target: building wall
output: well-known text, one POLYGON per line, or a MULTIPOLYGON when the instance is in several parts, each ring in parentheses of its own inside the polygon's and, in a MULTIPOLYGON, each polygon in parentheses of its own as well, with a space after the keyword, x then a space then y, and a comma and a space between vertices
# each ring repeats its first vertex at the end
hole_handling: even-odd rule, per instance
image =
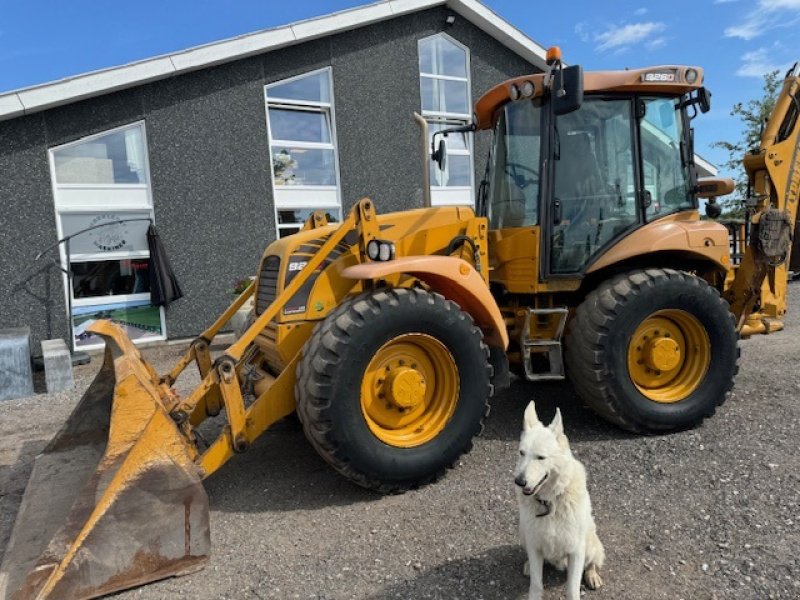
MULTIPOLYGON (((417 40, 444 31, 471 49, 472 100, 502 79, 534 71, 534 67, 459 16, 451 27, 445 27, 446 8, 429 10, 299 45, 0 123, 0 196, 4 208, 0 216, 0 272, 12 275, 0 278, 0 296, 10 298, 0 311, 0 327, 32 325, 34 340, 68 336, 64 292, 60 277, 54 268, 30 277, 22 271, 40 249, 56 241, 55 218, 47 154, 47 148, 135 121, 145 120, 156 223, 186 296, 167 309, 167 331, 170 338, 193 336, 209 325, 231 300, 230 290, 236 280, 253 273, 264 247, 275 238, 275 230, 263 85, 332 65, 342 196, 345 211, 361 197, 372 196, 381 212, 421 206, 422 197, 418 131, 411 114, 420 110, 417 40), (20 287, 18 278, 28 278, 28 290, 20 287)), ((476 182, 482 176, 489 145, 489 134, 475 136, 476 182)))

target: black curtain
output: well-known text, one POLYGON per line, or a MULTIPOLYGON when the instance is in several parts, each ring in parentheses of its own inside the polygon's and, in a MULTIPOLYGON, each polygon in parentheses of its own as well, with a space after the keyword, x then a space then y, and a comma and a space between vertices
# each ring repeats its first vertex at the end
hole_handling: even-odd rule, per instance
POLYGON ((153 305, 166 307, 172 302, 182 297, 183 293, 172 269, 161 239, 154 225, 152 223, 148 229, 147 236, 150 255, 150 283, 151 301, 153 305))

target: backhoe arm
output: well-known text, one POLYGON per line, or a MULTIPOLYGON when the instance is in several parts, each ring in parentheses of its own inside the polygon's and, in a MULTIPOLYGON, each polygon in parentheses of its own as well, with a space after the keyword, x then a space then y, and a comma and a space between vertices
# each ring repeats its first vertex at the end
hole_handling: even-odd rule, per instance
POLYGON ((797 217, 798 197, 800 193, 800 122, 800 77, 794 68, 787 73, 783 86, 762 136, 758 151, 745 155, 744 164, 749 182, 749 196, 747 206, 751 229, 750 240, 731 286, 725 294, 743 336, 755 333, 766 333, 782 328, 779 318, 786 312, 787 263, 791 251, 792 237, 797 217))

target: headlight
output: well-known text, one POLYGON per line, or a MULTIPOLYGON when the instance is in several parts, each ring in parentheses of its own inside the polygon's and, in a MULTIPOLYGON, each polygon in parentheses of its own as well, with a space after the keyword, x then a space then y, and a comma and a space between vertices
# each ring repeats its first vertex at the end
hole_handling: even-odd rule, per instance
POLYGON ((395 247, 393 243, 388 241, 373 239, 368 242, 367 247, 367 255, 370 260, 377 261, 388 261, 394 259, 395 255, 395 247))
POLYGON ((521 92, 523 97, 530 97, 534 95, 535 89, 534 83, 530 80, 526 80, 521 87, 521 92))
POLYGON ((519 88, 516 84, 512 84, 510 87, 509 94, 512 101, 517 101, 520 97, 520 90, 519 88))
POLYGON ((698 76, 698 72, 694 69, 688 69, 686 72, 685 76, 686 82, 690 84, 694 84, 696 81, 698 76))

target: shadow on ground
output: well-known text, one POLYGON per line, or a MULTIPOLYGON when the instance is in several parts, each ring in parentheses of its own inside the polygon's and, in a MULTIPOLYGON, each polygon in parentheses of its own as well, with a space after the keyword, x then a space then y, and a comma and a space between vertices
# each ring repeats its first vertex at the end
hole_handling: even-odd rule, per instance
POLYGON ((534 400, 540 420, 546 424, 550 422, 555 414, 556 408, 560 408, 564 420, 566 432, 570 440, 576 442, 592 440, 625 439, 637 437, 605 421, 583 404, 570 384, 566 382, 531 382, 515 379, 509 388, 498 393, 492 400, 492 410, 482 435, 490 439, 510 441, 518 439, 521 431, 523 413, 529 401, 534 400))
POLYGON ((246 453, 235 456, 215 474, 205 481, 211 506, 216 510, 231 512, 253 512, 306 510, 376 501, 380 495, 357 486, 337 473, 319 456, 306 439, 299 423, 294 416, 279 422, 269 431, 256 441, 246 453))
MULTIPOLYGON (((370 597, 370 600, 444 598, 493 599, 501 598, 510 600, 527 596, 529 581, 528 577, 523 575, 522 568, 526 558, 524 550, 519 545, 503 545, 471 557, 452 561, 420 571, 418 576, 387 587, 370 597)), ((544 572, 544 588, 561 588, 565 582, 565 574, 547 565, 544 572)))
MULTIPOLYGON (((315 451, 307 440, 296 417, 291 417, 279 423, 257 440, 247 452, 236 456, 205 482, 211 505, 215 510, 230 512, 293 511, 376 501, 381 496, 357 486, 336 473, 315 451)), ((603 421, 581 403, 569 384, 536 384, 515 380, 510 388, 493 399, 491 413, 482 436, 491 440, 514 441, 519 437, 523 412, 529 400, 535 397, 540 418, 546 423, 551 420, 557 407, 561 408, 569 438, 573 442, 608 439, 627 439, 635 436, 603 421)))

